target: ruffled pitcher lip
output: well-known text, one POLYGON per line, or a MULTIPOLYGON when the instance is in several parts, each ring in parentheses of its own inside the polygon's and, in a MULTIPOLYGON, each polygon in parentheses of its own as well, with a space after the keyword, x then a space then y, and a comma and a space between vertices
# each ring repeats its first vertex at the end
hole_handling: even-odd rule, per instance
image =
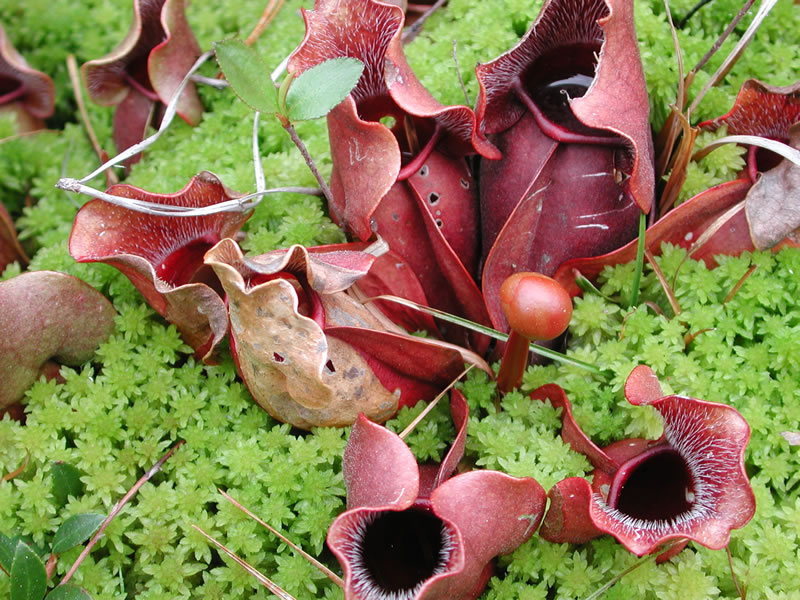
POLYGON ((419 466, 411 452, 399 436, 361 416, 353 426, 343 460, 343 470, 348 492, 348 509, 335 520, 328 533, 328 545, 341 564, 345 575, 345 598, 352 600, 451 598, 455 600, 470 600, 479 596, 487 579, 492 557, 512 551, 532 535, 540 522, 546 500, 542 487, 531 478, 518 479, 496 471, 473 471, 450 477, 463 453, 468 410, 461 392, 453 391, 451 409, 457 431, 456 440, 441 464, 428 475, 428 465, 419 466), (387 538, 396 541, 391 560, 382 544, 387 538), (420 569, 416 558, 421 555, 429 556, 420 569), (393 572, 377 572, 378 567, 388 565, 393 572), (424 542, 429 551, 425 554, 416 548, 424 542), (414 547, 403 555, 404 544, 414 547))
POLYGON ((667 543, 690 539, 712 549, 722 548, 729 542, 731 530, 745 525, 755 513, 755 500, 744 466, 744 453, 750 434, 749 426, 737 411, 729 406, 676 395, 664 395, 652 370, 642 365, 633 370, 625 385, 625 395, 632 404, 653 406, 664 418, 664 435, 658 440, 623 440, 603 449, 594 445, 573 420, 567 399, 562 389, 552 384, 534 391, 531 397, 549 401, 563 409, 564 429, 561 434, 575 450, 584 453, 595 466, 593 483, 574 477, 559 482, 549 493, 551 507, 543 523, 541 536, 551 541, 579 543, 605 533, 611 534, 630 551, 640 556, 662 550, 667 543), (637 490, 644 480, 650 487, 663 484, 656 494, 637 497, 637 490), (666 472, 673 476, 659 483, 666 472))

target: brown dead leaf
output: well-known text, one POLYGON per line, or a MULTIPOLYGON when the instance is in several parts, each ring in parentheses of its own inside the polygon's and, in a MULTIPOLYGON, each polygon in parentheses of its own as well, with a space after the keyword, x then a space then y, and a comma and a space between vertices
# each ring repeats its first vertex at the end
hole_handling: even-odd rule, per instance
MULTIPOLYGON (((745 209, 752 239, 756 248, 761 249, 771 248, 800 227, 800 167, 785 158, 779 165, 761 175, 747 195, 745 209)), ((800 149, 800 122, 790 128, 790 146, 800 149)))

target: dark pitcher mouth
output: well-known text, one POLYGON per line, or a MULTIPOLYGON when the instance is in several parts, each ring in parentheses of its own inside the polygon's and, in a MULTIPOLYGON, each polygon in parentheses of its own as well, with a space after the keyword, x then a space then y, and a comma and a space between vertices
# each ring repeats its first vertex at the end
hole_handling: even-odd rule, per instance
POLYGON ((423 584, 432 577, 445 571, 450 562, 454 547, 454 535, 449 526, 430 511, 413 508, 403 511, 387 511, 375 513, 363 520, 352 534, 350 553, 354 589, 360 598, 372 600, 388 599, 397 600, 412 599, 423 584))
POLYGON ((600 47, 599 43, 579 43, 554 48, 540 55, 521 75, 515 91, 519 99, 533 115, 541 130, 558 141, 574 143, 617 145, 620 141, 617 135, 603 130, 587 127, 576 118, 570 107, 570 100, 584 96, 594 81, 600 47))
POLYGON ((652 522, 673 522, 692 512, 697 501, 696 482, 688 464, 677 450, 668 446, 660 446, 649 450, 622 465, 615 476, 609 491, 608 505, 626 517, 638 520, 652 522))
POLYGON ((203 256, 219 239, 215 236, 207 234, 197 239, 194 239, 183 245, 174 249, 156 264, 155 270, 158 277, 171 285, 176 287, 191 283, 205 283, 223 295, 221 286, 211 268, 203 263, 203 256))
POLYGON ((24 96, 27 90, 25 86, 18 79, 0 74, 0 105, 6 104, 14 101, 24 96))

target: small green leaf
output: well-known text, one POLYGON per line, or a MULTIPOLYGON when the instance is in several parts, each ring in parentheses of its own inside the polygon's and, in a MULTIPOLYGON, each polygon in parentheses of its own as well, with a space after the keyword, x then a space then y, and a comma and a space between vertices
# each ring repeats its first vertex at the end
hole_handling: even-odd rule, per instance
POLYGON ((0 531, 0 566, 8 573, 10 573, 11 566, 13 562, 14 553, 16 548, 17 540, 7 537, 0 531))
POLYGON ((61 525, 55 534, 52 549, 53 553, 60 554, 82 543, 90 537, 99 527, 105 519, 105 515, 94 513, 82 513, 69 518, 61 525))
POLYGON ((81 473, 77 468, 67 463, 60 462, 56 462, 52 465, 50 473, 52 481, 52 492, 57 504, 62 507, 66 504, 69 496, 77 497, 82 495, 84 487, 82 482, 80 481, 81 473))
POLYGON ((91 595, 85 590, 77 586, 70 584, 56 586, 46 597, 46 600, 92 600, 91 595))
POLYGON ((47 587, 47 576, 45 566, 43 562, 28 545, 19 540, 16 547, 10 572, 11 584, 11 600, 43 600, 47 587))
POLYGON ((213 43, 218 63, 233 91, 239 98, 254 110, 264 113, 274 113, 276 110, 277 92, 270 77, 269 71, 265 63, 255 51, 240 40, 231 39, 213 43))
POLYGON ((364 64, 356 58, 341 57, 325 61, 305 71, 293 81, 286 97, 287 117, 292 121, 316 119, 325 115, 343 100, 352 90, 358 82, 364 68, 364 64))

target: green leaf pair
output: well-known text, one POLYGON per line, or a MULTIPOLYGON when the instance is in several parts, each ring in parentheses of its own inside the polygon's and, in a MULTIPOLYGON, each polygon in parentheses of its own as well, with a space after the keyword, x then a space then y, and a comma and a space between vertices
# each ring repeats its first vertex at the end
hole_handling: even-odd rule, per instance
MULTIPOLYGON (((11 577, 11 600, 42 600, 46 595, 48 578, 44 561, 29 544, 18 538, 10 538, 0 532, 0 565, 11 577)), ((51 552, 58 555, 84 542, 97 530, 105 519, 104 515, 93 513, 86 513, 73 516, 66 520, 57 531, 54 537, 51 552)), ((47 600, 91 600, 89 594, 80 588, 72 585, 62 585, 53 589, 47 596, 47 600)))
POLYGON ((60 554, 82 543, 90 537, 100 526, 105 519, 104 515, 96 513, 83 513, 71 517, 65 521, 57 531, 54 537, 52 547, 52 552, 56 554, 60 554))
POLYGON ((240 40, 226 40, 214 43, 218 63, 235 94, 252 109, 264 113, 274 113, 284 117, 290 122, 315 119, 324 116, 347 96, 359 81, 365 64, 355 58, 343 57, 327 60, 305 71, 297 77, 289 80, 279 89, 275 87, 265 63, 255 51, 240 40))

